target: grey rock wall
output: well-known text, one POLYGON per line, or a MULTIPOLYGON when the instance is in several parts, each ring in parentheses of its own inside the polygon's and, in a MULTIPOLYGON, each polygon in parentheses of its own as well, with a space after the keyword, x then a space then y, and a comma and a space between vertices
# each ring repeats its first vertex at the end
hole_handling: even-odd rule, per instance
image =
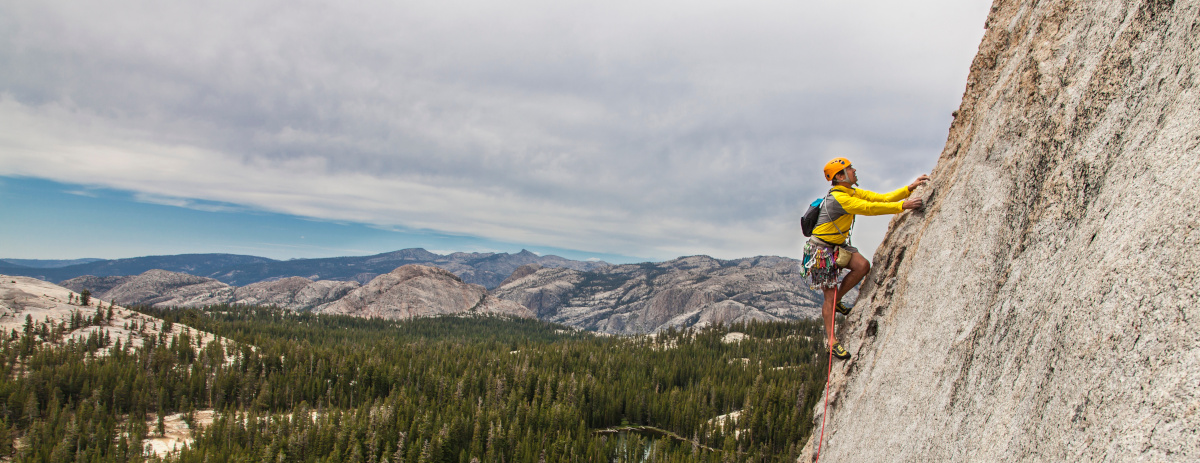
MULTIPOLYGON (((1200 229, 1200 1, 1068 1, 998 0, 994 4, 963 98, 928 190, 919 193, 932 203, 924 212, 897 215, 877 253, 855 311, 840 328, 839 336, 856 357, 833 365, 822 461, 1199 461, 1200 453, 1200 229)), ((822 412, 820 403, 813 419, 819 423, 800 461, 812 461, 822 412)))

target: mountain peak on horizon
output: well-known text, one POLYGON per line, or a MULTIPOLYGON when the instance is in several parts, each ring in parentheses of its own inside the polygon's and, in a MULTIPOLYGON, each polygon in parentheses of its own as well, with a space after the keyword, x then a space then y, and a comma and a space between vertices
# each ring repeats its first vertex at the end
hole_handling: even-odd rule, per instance
POLYGON ((453 272, 467 282, 491 288, 498 285, 518 267, 530 263, 539 263, 551 267, 566 267, 582 270, 610 265, 602 261, 579 261, 553 256, 541 256, 524 248, 516 254, 502 253, 467 253, 457 252, 446 255, 434 253, 422 248, 408 248, 369 256, 352 256, 283 260, 225 254, 191 254, 104 260, 58 268, 32 268, 0 263, 0 269, 6 274, 29 276, 48 281, 59 282, 83 276, 106 277, 138 275, 150 270, 157 269, 215 279, 225 284, 242 286, 259 282, 297 276, 317 280, 354 281, 365 284, 373 278, 406 264, 427 264, 441 267, 453 272))
POLYGON ((442 256, 439 254, 433 253, 423 248, 408 248, 377 254, 369 257, 389 257, 412 258, 429 258, 432 256, 442 256))

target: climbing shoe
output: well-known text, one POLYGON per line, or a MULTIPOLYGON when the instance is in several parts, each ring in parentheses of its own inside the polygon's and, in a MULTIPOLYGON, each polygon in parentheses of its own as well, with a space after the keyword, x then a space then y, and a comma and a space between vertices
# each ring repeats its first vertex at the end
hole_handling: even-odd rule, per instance
POLYGON ((844 305, 841 301, 837 302, 835 310, 839 313, 843 315, 849 315, 853 307, 848 307, 844 305))
POLYGON ((835 343, 832 349, 832 355, 837 358, 843 360, 850 359, 851 355, 848 351, 844 349, 840 343, 835 343))

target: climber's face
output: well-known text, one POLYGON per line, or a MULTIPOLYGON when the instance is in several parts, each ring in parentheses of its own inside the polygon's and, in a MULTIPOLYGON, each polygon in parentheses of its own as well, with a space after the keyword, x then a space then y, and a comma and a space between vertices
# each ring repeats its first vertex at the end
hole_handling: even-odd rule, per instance
POLYGON ((841 182, 852 184, 857 184, 857 179, 856 172, 855 168, 851 165, 844 169, 840 175, 842 176, 841 182))

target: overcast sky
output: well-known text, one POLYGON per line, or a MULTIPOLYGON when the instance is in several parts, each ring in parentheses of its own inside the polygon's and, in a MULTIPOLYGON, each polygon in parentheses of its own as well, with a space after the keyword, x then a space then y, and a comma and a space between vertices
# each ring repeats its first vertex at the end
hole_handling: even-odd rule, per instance
MULTIPOLYGON (((154 253, 235 251, 237 235, 139 249, 139 233, 99 233, 118 224, 93 223, 91 233, 54 235, 35 210, 57 192, 97 202, 74 206, 119 214, 148 205, 217 214, 231 225, 275 214, 302 222, 347 225, 345 233, 395 233, 354 247, 339 247, 337 237, 308 249, 285 247, 246 253, 281 258, 386 251, 407 247, 545 249, 616 258, 661 260, 697 253, 729 258, 766 254, 796 257, 801 239, 797 222, 804 206, 827 189, 820 167, 834 156, 848 156, 859 170, 861 187, 880 192, 900 187, 934 166, 961 96, 991 2, 981 0, 664 2, 660 1, 207 1, 203 2, 0 0, 0 192, 11 202, 35 180, 39 193, 22 196, 33 204, 7 207, 0 258, 128 257, 154 253)), ((887 218, 859 219, 854 241, 870 255, 886 229, 887 218)), ((181 226, 213 216, 180 214, 181 226)), ((143 233, 173 234, 176 229, 165 225, 143 233)))

